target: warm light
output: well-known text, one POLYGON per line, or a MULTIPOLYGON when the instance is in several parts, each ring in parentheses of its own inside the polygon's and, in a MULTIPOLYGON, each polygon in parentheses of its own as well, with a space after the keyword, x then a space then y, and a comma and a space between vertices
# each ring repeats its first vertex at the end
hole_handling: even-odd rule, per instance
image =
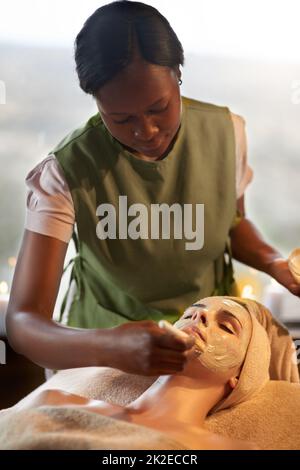
POLYGON ((241 293, 241 297, 244 298, 246 298, 256 300, 256 297, 254 293, 254 289, 252 285, 248 284, 246 284, 243 288, 241 293))
POLYGON ((8 261, 8 265, 11 267, 15 267, 16 265, 16 257, 9 257, 7 263, 8 261))
POLYGON ((0 283, 0 294, 6 294, 8 291, 8 286, 7 282, 3 281, 1 282, 0 283))
POLYGON ((239 295, 244 298, 249 298, 255 300, 261 301, 264 289, 264 285, 263 280, 260 275, 260 273, 252 268, 247 268, 247 272, 241 273, 237 276, 237 284, 239 295))

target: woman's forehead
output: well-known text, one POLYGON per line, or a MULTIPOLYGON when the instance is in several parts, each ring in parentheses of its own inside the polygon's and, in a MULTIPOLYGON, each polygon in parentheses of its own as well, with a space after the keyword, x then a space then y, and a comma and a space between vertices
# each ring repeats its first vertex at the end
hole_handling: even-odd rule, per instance
POLYGON ((232 299, 226 297, 220 296, 210 296, 212 297, 203 298, 193 303, 192 305, 196 305, 200 304, 209 307, 213 305, 215 306, 219 305, 221 306, 223 305, 228 307, 237 308, 241 310, 242 311, 246 310, 245 309, 240 303, 232 299))
POLYGON ((159 99, 172 92, 175 83, 173 70, 167 67, 157 66, 152 64, 148 64, 143 67, 135 69, 130 66, 128 66, 112 79, 101 87, 101 88, 96 94, 97 99, 104 111, 121 111, 128 112, 134 110, 135 104, 144 108, 150 105, 159 99))
POLYGON ((219 297, 210 297, 208 298, 200 299, 190 306, 186 311, 189 309, 197 308, 197 307, 207 311, 223 309, 228 311, 232 313, 241 321, 243 325, 247 324, 250 321, 249 314, 246 309, 246 308, 241 305, 233 300, 225 298, 219 297))

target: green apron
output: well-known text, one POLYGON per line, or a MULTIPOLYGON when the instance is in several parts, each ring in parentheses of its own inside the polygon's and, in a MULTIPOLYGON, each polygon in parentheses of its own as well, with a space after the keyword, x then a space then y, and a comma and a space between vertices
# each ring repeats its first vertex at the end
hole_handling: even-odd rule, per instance
MULTIPOLYGON (((236 219, 235 160, 235 143, 233 126, 228 108, 200 102, 182 97, 181 125, 174 146, 165 158, 154 162, 141 160, 126 150, 107 130, 99 114, 95 115, 82 127, 65 138, 53 151, 63 171, 71 193, 75 210, 76 229, 73 234, 77 254, 72 261, 71 281, 76 280, 76 291, 65 324, 75 327, 90 328, 108 328, 130 321, 150 319, 156 322, 163 318, 174 323, 189 305, 200 298, 212 295, 233 295, 235 291, 229 239, 229 232, 236 219), (127 196, 128 208, 140 203, 151 214, 152 205, 168 205, 179 204, 184 213, 186 203, 194 210, 197 204, 204 204, 204 246, 200 249, 186 249, 188 239, 184 236, 177 239, 171 229, 169 237, 163 237, 161 230, 158 238, 141 236, 135 239, 119 235, 123 215, 118 213, 119 196, 127 196), (117 236, 99 240, 97 232, 99 208, 103 203, 115 208, 117 236)), ((66 304, 67 292, 61 310, 61 322, 66 304)), ((134 221, 128 212, 127 223, 134 221)), ((193 212, 193 223, 195 228, 195 213, 193 212)))

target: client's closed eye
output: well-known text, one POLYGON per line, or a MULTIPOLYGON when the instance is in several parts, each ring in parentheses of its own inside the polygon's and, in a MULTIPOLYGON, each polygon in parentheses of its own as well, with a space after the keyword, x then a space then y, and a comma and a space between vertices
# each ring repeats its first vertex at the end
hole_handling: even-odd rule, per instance
POLYGON ((224 324, 220 324, 220 326, 219 324, 220 328, 224 330, 225 331, 226 331, 231 334, 235 334, 235 332, 228 327, 228 326, 224 324))

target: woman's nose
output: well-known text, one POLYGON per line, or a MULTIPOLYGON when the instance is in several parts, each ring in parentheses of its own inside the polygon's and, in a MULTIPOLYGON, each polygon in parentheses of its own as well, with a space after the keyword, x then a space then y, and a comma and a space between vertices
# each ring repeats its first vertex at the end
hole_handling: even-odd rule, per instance
POLYGON ((204 326, 208 326, 208 320, 206 312, 202 311, 195 311, 192 316, 192 320, 198 323, 201 322, 204 326))
POLYGON ((138 125, 136 125, 134 131, 134 135, 139 142, 140 143, 148 144, 147 143, 147 142, 152 140, 158 134, 159 130, 158 127, 149 119, 145 118, 140 121, 138 125))

